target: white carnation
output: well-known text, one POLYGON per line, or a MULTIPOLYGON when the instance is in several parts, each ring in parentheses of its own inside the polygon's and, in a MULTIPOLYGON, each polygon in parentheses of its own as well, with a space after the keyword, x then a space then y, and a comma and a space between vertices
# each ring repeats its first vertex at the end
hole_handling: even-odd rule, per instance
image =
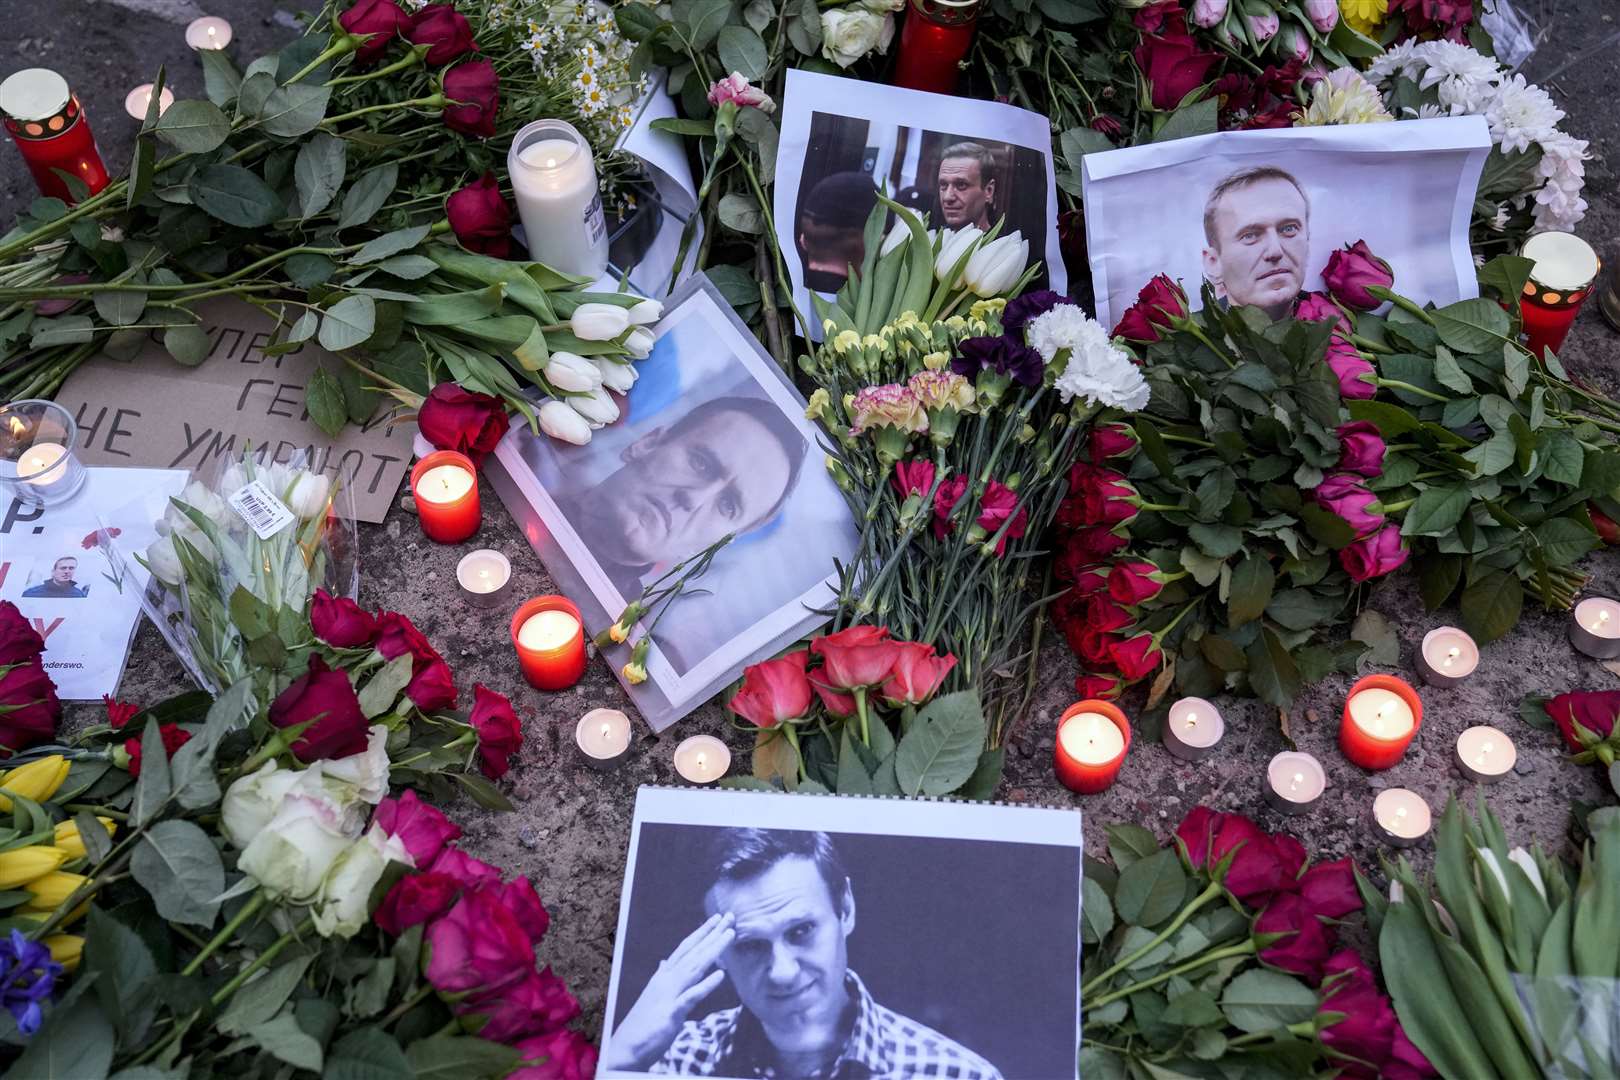
POLYGON ((1109 340, 1101 325, 1089 318, 1076 304, 1059 304, 1027 323, 1026 334, 1027 343, 1038 351, 1047 363, 1051 363, 1059 351, 1066 348, 1076 351, 1094 345, 1099 339, 1105 346, 1109 340))
POLYGON ((1065 349, 1069 356, 1054 385, 1064 402, 1080 397, 1090 404, 1107 406, 1136 412, 1148 404, 1150 391, 1138 368, 1126 352, 1115 346, 1102 326, 1074 305, 1059 305, 1030 322, 1027 329, 1028 344, 1036 349, 1049 364, 1065 349))

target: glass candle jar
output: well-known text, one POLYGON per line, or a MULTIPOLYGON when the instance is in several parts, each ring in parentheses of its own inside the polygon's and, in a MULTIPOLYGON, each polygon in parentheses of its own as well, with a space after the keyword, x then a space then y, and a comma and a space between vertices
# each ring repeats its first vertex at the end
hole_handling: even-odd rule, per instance
POLYGON ((41 506, 58 504, 72 498, 82 487, 87 476, 85 468, 76 456, 77 426, 72 415, 55 401, 28 399, 0 406, 0 486, 8 496, 30 505, 41 506))
POLYGON ((4 126, 17 146, 41 193, 71 204, 77 201, 67 183, 56 170, 79 179, 92 195, 106 187, 110 179, 81 106, 61 74, 42 68, 29 68, 15 72, 0 83, 0 113, 4 114, 4 126))
POLYGON ((960 75, 960 66, 971 46, 979 10, 979 0, 911 0, 901 32, 895 67, 891 82, 896 86, 937 93, 954 94, 960 75))
POLYGON ((595 278, 606 269, 610 248, 591 146, 573 126, 561 120, 548 119, 529 123, 514 136, 508 155, 508 171, 531 258, 560 271, 595 278))
POLYGON ((1602 266, 1593 247, 1572 233, 1544 232, 1531 237, 1521 250, 1521 255, 1535 262, 1521 299, 1521 314, 1527 349, 1538 359, 1545 349, 1559 351, 1602 266))

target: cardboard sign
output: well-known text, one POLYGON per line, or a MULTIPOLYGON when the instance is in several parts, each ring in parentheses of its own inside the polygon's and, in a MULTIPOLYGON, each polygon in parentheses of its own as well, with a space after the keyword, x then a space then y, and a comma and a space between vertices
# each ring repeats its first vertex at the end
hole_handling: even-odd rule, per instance
POLYGON ((274 319, 243 302, 223 297, 199 306, 198 313, 211 345, 208 357, 198 368, 182 367, 165 350, 155 330, 130 360, 104 354, 77 368, 55 397, 74 414, 80 427, 79 454, 88 465, 137 465, 207 471, 219 457, 239 456, 250 446, 264 459, 286 462, 302 451, 308 468, 325 471, 352 493, 358 521, 382 522, 410 462, 414 424, 386 425, 389 409, 385 403, 365 426, 347 425, 336 438, 328 437, 309 417, 304 404, 305 386, 318 363, 334 376, 344 362, 309 340, 297 352, 267 357, 262 350, 271 341, 274 319))

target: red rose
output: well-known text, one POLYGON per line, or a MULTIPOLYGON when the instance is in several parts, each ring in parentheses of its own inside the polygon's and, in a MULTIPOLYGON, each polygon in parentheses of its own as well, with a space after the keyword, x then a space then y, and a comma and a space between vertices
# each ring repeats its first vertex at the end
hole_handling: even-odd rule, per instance
MULTIPOLYGON (((192 737, 191 733, 184 730, 174 723, 160 725, 159 730, 166 758, 172 758, 175 752, 192 737)), ((140 773, 142 754, 142 738, 136 737, 125 740, 124 749, 129 757, 128 771, 131 777, 138 777, 140 773)))
POLYGON ((418 411, 417 424, 422 435, 438 449, 452 450, 465 454, 478 465, 495 449, 508 430, 509 420, 504 403, 498 397, 466 390, 452 381, 434 386, 418 411))
POLYGON ((1077 529, 1063 539, 1063 547, 1060 553, 1060 570, 1068 574, 1068 580, 1075 580, 1085 571, 1102 562, 1127 545, 1128 539, 1103 526, 1077 529))
POLYGON ((1340 564, 1354 581, 1363 582, 1391 573, 1405 563, 1409 554, 1398 525, 1389 524, 1374 535, 1358 540, 1338 553, 1340 564))
POLYGON ((1298 889, 1302 899, 1314 914, 1326 918, 1336 919, 1362 908, 1362 903, 1356 886, 1354 868, 1350 858, 1343 858, 1336 861, 1314 865, 1299 878, 1298 889))
POLYGON ((1071 467, 1068 478, 1069 490, 1059 507, 1056 520, 1059 527, 1070 528, 1091 525, 1117 526, 1133 521, 1139 511, 1134 501, 1139 497, 1137 491, 1120 472, 1079 461, 1071 467))
POLYGON ((394 884, 379 905, 374 915, 374 922, 387 933, 396 937, 413 927, 435 918, 447 911, 462 888, 461 883, 445 874, 428 872, 412 874, 401 879, 394 884))
POLYGON ((1310 493, 1319 506, 1342 519, 1352 528, 1357 538, 1368 537, 1384 525, 1385 517, 1381 510, 1373 508, 1378 501, 1377 496, 1367 489, 1362 478, 1351 474, 1335 472, 1329 475, 1310 493))
POLYGON ((1333 942, 1326 927, 1296 894, 1284 893, 1273 899, 1254 922, 1254 934, 1279 934, 1284 935, 1259 951, 1259 956, 1262 961, 1272 966, 1304 977, 1314 985, 1321 979, 1323 965, 1332 950, 1333 942))
POLYGON ((984 494, 980 501, 979 515, 975 523, 989 536, 994 536, 1006 522, 1010 521, 996 545, 996 555, 1002 555, 1009 540, 1020 538, 1026 534, 1028 515, 1027 509, 1020 507, 1015 492, 1000 482, 992 479, 988 483, 984 494))
POLYGON ((1078 645, 1071 644, 1080 659, 1095 670, 1099 670, 1119 666, 1113 655, 1113 649, 1124 640, 1120 635, 1099 630, 1093 627, 1087 626, 1080 632, 1078 645))
POLYGON ((377 619, 378 634, 374 648, 385 658, 391 660, 407 652, 413 656, 413 676, 405 692, 417 707, 425 711, 454 707, 457 695, 449 669, 441 656, 407 617, 395 612, 382 612, 377 619))
POLYGON ((435 807, 420 800, 412 789, 406 788, 399 799, 384 798, 377 805, 372 822, 386 834, 398 837, 412 857, 413 865, 424 869, 433 862, 448 843, 460 837, 463 831, 435 807))
POLYGON ((1382 475, 1382 465, 1386 451, 1386 445, 1376 425, 1368 421, 1353 421, 1340 425, 1335 431, 1340 443, 1340 457, 1336 467, 1340 471, 1356 473, 1369 478, 1374 478, 1382 475))
POLYGON ((772 728, 785 721, 800 719, 808 714, 813 698, 812 688, 806 670, 810 656, 808 650, 799 650, 779 658, 756 663, 746 668, 740 688, 727 704, 730 710, 761 728, 772 728))
POLYGON ((590 1080, 595 1074, 598 1053, 595 1047, 585 1036, 571 1029, 562 1028, 548 1034, 519 1041, 514 1046, 524 1055, 524 1065, 508 1076, 506 1080, 590 1080))
POLYGON ((0 601, 0 667, 32 661, 45 650, 44 639, 30 622, 11 601, 0 601))
POLYGON ((1115 564, 1108 576, 1108 593, 1118 603, 1129 606, 1141 604, 1153 599, 1164 587, 1158 579, 1160 569, 1153 563, 1143 560, 1131 560, 1115 564))
POLYGON ((1576 691, 1558 695, 1545 702, 1543 708, 1555 723, 1572 753, 1579 753, 1587 749, 1575 728, 1576 723, 1600 740, 1608 738, 1620 713, 1620 690, 1607 691, 1576 691))
POLYGON ((1594 529, 1604 544, 1611 546, 1620 544, 1620 525, 1606 515, 1593 504, 1589 502, 1586 507, 1594 529))
POLYGON ((1342 398, 1350 400, 1372 399, 1376 394, 1377 386, 1369 377, 1376 377, 1376 372, 1372 365, 1355 346, 1336 332, 1330 340, 1324 359, 1338 381, 1342 398))
POLYGON ((915 494, 926 497, 933 488, 936 467, 928 460, 896 461, 894 474, 889 480, 901 500, 915 494))
POLYGON ((1074 591, 1082 595, 1088 595, 1107 591, 1110 568, 1106 566, 1093 566, 1080 571, 1075 577, 1073 583, 1074 591))
POLYGON ((1181 288, 1165 274, 1156 275, 1139 293, 1136 302, 1126 311, 1112 331, 1113 336, 1150 344, 1159 340, 1159 328, 1170 327, 1172 317, 1186 316, 1187 310, 1187 299, 1181 288))
POLYGON ((366 750, 369 724, 361 709, 354 689, 345 673, 330 670, 320 655, 312 655, 307 672, 284 689, 270 706, 269 719, 279 729, 312 721, 292 746, 293 755, 303 762, 343 757, 366 750))
POLYGON ((413 45, 431 45, 425 56, 425 63, 431 67, 440 67, 478 48, 468 21, 451 4, 431 4, 421 9, 411 17, 406 36, 413 45))
POLYGON ((453 232, 463 247, 469 251, 504 259, 511 255, 511 211, 492 172, 486 171, 480 179, 455 191, 446 200, 446 212, 453 232))
POLYGON ((1370 285, 1387 289, 1393 285, 1394 275, 1388 263, 1374 255, 1364 240, 1358 240, 1355 244, 1333 251, 1322 273, 1324 284, 1335 299, 1348 306, 1365 311, 1371 311, 1379 307, 1384 301, 1366 291, 1370 285))
POLYGON ((410 16, 392 0, 361 0, 339 17, 339 25, 350 35, 372 35, 354 51, 354 65, 358 67, 368 66, 381 56, 395 37, 410 28, 410 16))
POLYGON ((522 743, 521 723, 508 698, 477 683, 474 688, 474 703, 468 721, 477 734, 481 771, 490 779, 497 779, 506 774, 510 766, 510 758, 520 750, 522 743))
POLYGON ((1109 646, 1109 655, 1126 679, 1132 680, 1144 677, 1159 667, 1164 657, 1150 633, 1141 633, 1109 646))
POLYGON ((1082 675, 1075 679, 1075 689, 1080 698, 1087 700, 1098 699, 1113 699, 1124 689, 1120 679, 1116 676, 1082 675))
POLYGON ((424 944, 428 946, 426 977, 437 990, 449 994, 473 992, 486 993, 515 985, 534 970, 533 945, 515 918, 487 888, 466 891, 448 912, 431 923, 424 934, 424 944))
POLYGON ((1388 999, 1379 994, 1372 974, 1352 950, 1341 950, 1330 957, 1323 966, 1323 995, 1317 1011, 1342 1014, 1340 1019, 1322 1029, 1320 1035, 1322 1043, 1333 1055, 1356 1059, 1345 1063, 1340 1076, 1374 1078, 1395 1075, 1383 1067, 1393 1055, 1399 1024, 1388 999))
POLYGON ((1302 844, 1290 834, 1274 833, 1269 838, 1277 856, 1283 883, 1280 888, 1290 891, 1299 891, 1301 874, 1308 861, 1308 856, 1302 844))
POLYGON ((495 134, 495 123, 499 102, 499 80, 492 63, 486 60, 461 62, 448 70, 443 78, 443 93, 452 102, 443 109, 443 120, 449 128, 487 139, 495 134))
MULTIPOLYGON (((1083 209, 1077 208, 1059 213, 1057 226, 1061 258, 1072 280, 1088 267, 1083 209)), ((1119 131, 1105 132, 1112 137, 1117 137, 1119 131)))
POLYGON ((953 654, 938 656, 932 646, 915 642, 902 642, 897 645, 898 652, 890 675, 882 688, 881 695, 892 705, 920 705, 932 698, 958 660, 953 654))
POLYGON ((454 847, 445 846, 428 868, 431 872, 447 875, 467 888, 477 888, 500 885, 501 874, 496 868, 454 847))
POLYGON ((1200 805, 1194 808, 1176 828, 1175 834, 1180 842, 1189 865, 1194 869, 1200 869, 1208 864, 1210 851, 1215 833, 1225 816, 1200 805))
POLYGON ((1117 602, 1113 597, 1099 593, 1086 595, 1085 603, 1086 623, 1091 629, 1102 632, 1109 632, 1125 628, 1134 622, 1134 616, 1117 602))
POLYGON ((854 695, 840 693, 817 682, 812 679, 812 688, 824 707, 831 715, 842 718, 854 715, 856 711, 854 695))
POLYGON ((5 757, 52 737, 61 713, 61 708, 53 682, 40 663, 36 660, 0 669, 0 724, 0 757, 5 757))
POLYGON ((887 627, 856 625, 834 634, 820 637, 811 642, 810 651, 822 660, 819 680, 831 687, 844 690, 881 685, 887 680, 899 656, 900 643, 889 639, 887 627))
POLYGON ((1177 0, 1157 0, 1137 9, 1132 18, 1133 24, 1144 33, 1157 34, 1163 31, 1168 22, 1172 33, 1179 31, 1186 32, 1185 15, 1177 0))
POLYGON ((1209 70, 1219 59, 1218 54, 1201 50, 1188 33, 1183 18, 1171 22, 1161 34, 1143 34, 1133 54, 1139 68, 1149 83, 1153 107, 1161 111, 1171 111, 1178 107, 1184 98, 1203 83, 1209 70))
POLYGON ((497 900, 516 920, 533 944, 538 944, 545 935, 549 927, 549 916, 527 876, 520 876, 500 886, 488 886, 497 900))
POLYGON ((1119 421, 1095 424, 1090 431, 1088 442, 1088 455, 1094 464, 1101 465, 1104 461, 1133 454, 1139 444, 1133 428, 1119 421))
POLYGON ((1240 900, 1257 907, 1273 894, 1292 885, 1303 860, 1303 849, 1290 837, 1268 835, 1250 820, 1238 814, 1219 814, 1197 806, 1178 827, 1175 834, 1185 847, 1189 864, 1195 869, 1216 866, 1231 853, 1232 857, 1224 882, 1226 890, 1240 900))
POLYGON ((548 967, 540 972, 530 971, 516 983, 461 1002, 454 1008, 459 1017, 484 1016, 488 1021, 477 1030, 479 1037, 498 1042, 510 1042, 525 1036, 540 1034, 561 1028, 579 1014, 580 1007, 562 980, 548 967))
POLYGON ((342 648, 358 647, 369 644, 376 634, 376 618, 347 597, 334 597, 323 588, 318 588, 311 603, 311 623, 316 637, 333 647, 342 648))

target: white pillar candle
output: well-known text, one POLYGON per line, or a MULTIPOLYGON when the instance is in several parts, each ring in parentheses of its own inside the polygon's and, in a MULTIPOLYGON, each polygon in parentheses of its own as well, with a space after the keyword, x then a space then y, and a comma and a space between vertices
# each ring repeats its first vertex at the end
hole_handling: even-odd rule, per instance
POLYGON ((469 553, 458 562, 456 573, 458 583, 464 591, 464 599, 476 606, 488 608, 498 606, 503 599, 511 577, 511 564, 505 555, 492 549, 480 549, 469 553))
POLYGON ((1423 639, 1417 657, 1419 673, 1429 685, 1440 687, 1454 686, 1476 670, 1479 662, 1479 649, 1471 636, 1459 628, 1443 625, 1428 632, 1423 639))
POLYGON ((1569 626, 1569 639, 1576 649, 1588 656, 1599 659, 1614 659, 1620 656, 1620 602, 1606 597, 1588 597, 1575 606, 1569 626))
POLYGON ((693 784, 709 784, 723 777, 730 765, 731 755, 725 744, 715 737, 707 735, 694 735, 681 742, 674 751, 673 760, 676 771, 686 781, 693 784))
POLYGON ((431 502, 453 502, 466 494, 473 486, 473 477, 467 470, 457 465, 438 465, 423 473, 416 487, 415 497, 431 502))
MULTIPOLYGON (((136 87, 127 94, 125 100, 125 110, 133 119, 145 121, 152 94, 154 84, 148 83, 136 87)), ((160 116, 174 103, 174 94, 166 87, 160 92, 158 111, 160 116)))
POLYGON ((623 711, 612 709, 594 709, 583 715, 576 725, 576 746, 582 761, 591 767, 603 771, 615 769, 628 757, 631 742, 631 722, 623 711))
POLYGON ((1224 721, 1216 707, 1207 700, 1199 698, 1183 698, 1171 705, 1163 731, 1163 739, 1166 749, 1176 757, 1189 761, 1198 761, 1208 757, 1224 735, 1224 721))
POLYGON ((195 50, 205 51, 222 50, 230 44, 233 36, 232 26, 226 19, 215 16, 204 16, 192 21, 187 27, 185 37, 188 46, 195 50))
POLYGON ((1431 825, 1432 815, 1427 803, 1415 792, 1400 787, 1383 790, 1375 799, 1373 806, 1374 821, 1381 838, 1392 846, 1407 847, 1417 844, 1428 834, 1431 825))
POLYGON ((591 147, 575 128, 563 121, 547 119, 529 124, 514 137, 508 156, 508 171, 531 258, 566 273, 595 277, 605 270, 608 260, 608 239, 591 147))
POLYGON ((1460 770, 1472 780, 1482 783, 1491 783, 1501 780, 1514 768, 1517 756, 1516 747, 1508 735, 1495 727, 1481 725, 1471 727, 1462 732, 1456 743, 1456 757, 1460 770))
POLYGON ((1269 804, 1280 812, 1291 815, 1304 813, 1316 805, 1325 790, 1326 784, 1325 772, 1319 761, 1307 752, 1285 751, 1274 756, 1268 766, 1265 796, 1269 804))

